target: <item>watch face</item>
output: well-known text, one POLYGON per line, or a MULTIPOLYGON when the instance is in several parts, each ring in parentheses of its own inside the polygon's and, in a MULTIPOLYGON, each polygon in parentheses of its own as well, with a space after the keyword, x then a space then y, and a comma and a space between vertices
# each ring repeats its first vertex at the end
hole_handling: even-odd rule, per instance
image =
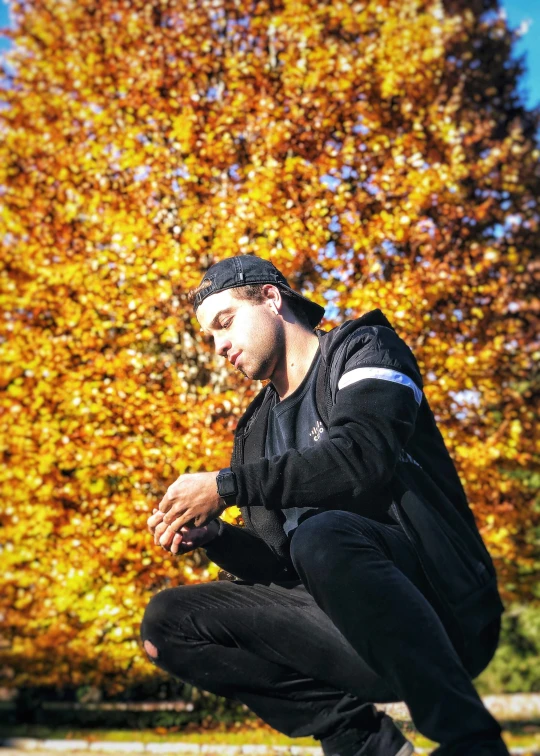
POLYGON ((237 494, 236 479, 234 473, 231 471, 228 472, 220 473, 217 480, 218 484, 218 491, 221 497, 232 496, 237 494))

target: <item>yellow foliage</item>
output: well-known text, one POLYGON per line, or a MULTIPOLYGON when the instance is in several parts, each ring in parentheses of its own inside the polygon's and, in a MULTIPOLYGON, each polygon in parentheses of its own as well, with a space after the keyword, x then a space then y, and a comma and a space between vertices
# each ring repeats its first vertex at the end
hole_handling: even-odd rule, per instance
MULTIPOLYGON (((538 459, 538 431, 530 375, 537 324, 532 293, 532 261, 538 254, 538 154, 532 117, 512 101, 511 35, 502 16, 481 17, 435 0, 367 0, 363 4, 301 1, 272 3, 220 2, 83 0, 51 4, 13 1, 15 28, 2 95, 0 140, 1 350, 0 432, 5 465, 0 469, 3 586, 0 609, 3 618, 1 662, 13 671, 12 684, 97 684, 115 691, 152 671, 138 644, 138 625, 151 594, 167 585, 215 580, 218 570, 199 552, 175 559, 153 546, 145 521, 172 481, 183 472, 218 469, 228 463, 236 419, 260 385, 246 386, 213 356, 184 297, 211 262, 241 252, 269 258, 310 297, 329 306, 326 328, 375 308, 383 310, 415 352, 425 378, 425 389, 498 569, 504 597, 525 600, 534 596, 535 545, 532 535, 539 522, 528 477, 538 459)), ((227 521, 238 521, 239 510, 226 510, 227 521)))

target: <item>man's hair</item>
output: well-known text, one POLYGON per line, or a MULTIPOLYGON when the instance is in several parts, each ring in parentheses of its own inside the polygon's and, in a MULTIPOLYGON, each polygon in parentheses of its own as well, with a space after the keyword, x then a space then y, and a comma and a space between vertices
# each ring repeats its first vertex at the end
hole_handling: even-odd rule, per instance
MULTIPOLYGON (((266 298, 263 293, 263 288, 265 284, 250 284, 231 288, 231 292, 236 299, 251 301, 255 303, 260 303, 264 302, 266 298)), ((302 324, 307 326, 312 330, 306 313, 300 301, 294 297, 290 295, 288 291, 277 285, 283 298, 294 315, 302 324)), ((189 302, 193 303, 195 298, 199 292, 203 291, 211 285, 211 281, 206 279, 198 286, 188 291, 186 295, 189 302)))

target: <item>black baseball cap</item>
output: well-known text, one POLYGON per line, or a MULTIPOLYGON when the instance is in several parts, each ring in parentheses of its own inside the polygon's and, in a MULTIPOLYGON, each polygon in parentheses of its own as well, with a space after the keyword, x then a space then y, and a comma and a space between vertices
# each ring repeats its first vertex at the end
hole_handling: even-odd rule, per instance
POLYGON ((208 296, 227 289, 248 285, 255 285, 269 283, 283 289, 300 302, 305 312, 311 327, 316 328, 326 311, 322 306, 304 297, 292 289, 283 274, 270 262, 250 254, 246 254, 227 258, 211 266, 204 275, 201 285, 206 281, 211 281, 210 285, 196 294, 193 303, 195 311, 208 296))

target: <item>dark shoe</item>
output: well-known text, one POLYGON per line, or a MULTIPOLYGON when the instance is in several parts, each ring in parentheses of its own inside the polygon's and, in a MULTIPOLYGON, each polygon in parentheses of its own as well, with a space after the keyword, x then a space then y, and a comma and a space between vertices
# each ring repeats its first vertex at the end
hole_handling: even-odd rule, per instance
POLYGON ((383 713, 380 723, 380 728, 378 732, 371 733, 355 756, 411 756, 414 751, 413 745, 405 737, 401 731, 396 725, 390 716, 383 713))
POLYGON ((432 756, 510 756, 510 752, 501 737, 496 739, 473 742, 464 742, 445 745, 441 745, 432 752, 432 756))
POLYGON ((365 732, 350 730, 338 736, 321 740, 324 756, 411 756, 414 751, 413 745, 405 737, 389 716, 384 713, 380 713, 379 720, 379 729, 365 737, 365 732))

